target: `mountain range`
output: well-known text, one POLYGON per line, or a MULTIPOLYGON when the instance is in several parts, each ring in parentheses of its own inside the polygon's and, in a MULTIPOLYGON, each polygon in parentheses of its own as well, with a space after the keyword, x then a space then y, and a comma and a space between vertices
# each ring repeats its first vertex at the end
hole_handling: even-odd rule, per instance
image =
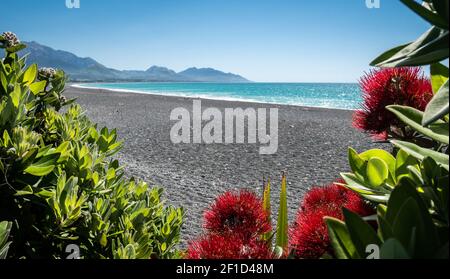
POLYGON ((27 48, 22 51, 21 55, 28 54, 27 63, 30 64, 35 63, 42 67, 51 67, 64 70, 68 76, 70 81, 77 82, 114 82, 118 81, 143 82, 216 82, 229 83, 250 82, 245 78, 236 74, 223 72, 212 68, 197 68, 193 67, 180 72, 176 72, 165 67, 153 66, 144 71, 140 70, 118 70, 106 67, 95 60, 91 58, 83 58, 69 52, 60 50, 56 50, 50 47, 42 45, 36 42, 25 42, 27 48))

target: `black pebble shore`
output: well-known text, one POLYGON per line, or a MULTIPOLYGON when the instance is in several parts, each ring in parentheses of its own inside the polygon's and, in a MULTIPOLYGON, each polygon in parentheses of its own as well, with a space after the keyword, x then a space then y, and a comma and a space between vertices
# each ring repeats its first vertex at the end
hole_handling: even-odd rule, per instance
POLYGON ((125 167, 127 176, 145 180, 152 186, 159 186, 165 189, 165 198, 169 204, 185 207, 186 213, 182 235, 182 247, 186 247, 188 242, 202 233, 202 216, 204 211, 214 200, 217 196, 229 190, 247 188, 262 194, 263 188, 263 178, 272 177, 272 205, 275 213, 277 209, 280 184, 280 176, 283 171, 287 172, 288 185, 289 219, 292 224, 304 193, 313 186, 329 184, 339 178, 339 173, 348 171, 347 154, 348 147, 353 147, 359 152, 374 148, 383 148, 382 144, 374 144, 368 136, 351 127, 352 115, 351 111, 216 100, 202 100, 202 108, 215 107, 222 111, 226 108, 279 108, 279 151, 273 155, 259 155, 259 144, 211 144, 173 144, 170 139, 170 131, 175 122, 170 120, 170 114, 173 109, 183 107, 192 112, 192 98, 115 92, 104 90, 96 90, 68 87, 65 93, 68 98, 75 98, 93 121, 99 123, 99 127, 117 128, 120 139, 125 141, 123 148, 116 156, 125 167))

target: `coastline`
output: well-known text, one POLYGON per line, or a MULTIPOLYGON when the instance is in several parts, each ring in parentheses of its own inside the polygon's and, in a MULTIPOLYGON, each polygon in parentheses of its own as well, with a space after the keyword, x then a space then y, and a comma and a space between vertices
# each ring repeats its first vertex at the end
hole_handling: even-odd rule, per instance
MULTIPOLYGON (((212 100, 228 102, 237 102, 258 104, 277 105, 284 106, 301 107, 310 109, 314 109, 318 108, 321 109, 340 110, 349 111, 353 112, 357 109, 339 108, 333 108, 316 106, 312 106, 291 104, 285 104, 273 102, 269 102, 259 101, 251 99, 242 99, 229 97, 223 98, 225 97, 200 96, 185 96, 177 94, 150 92, 136 90, 124 89, 120 89, 104 88, 88 86, 81 84, 69 84, 68 86, 73 88, 80 89, 95 90, 116 92, 123 93, 142 94, 147 95, 151 95, 188 98, 206 100, 212 100)), ((350 83, 341 83, 344 84, 352 84, 350 83)), ((97 84, 103 84, 101 83, 94 83, 97 84)), ((105 84, 110 84, 109 82, 105 84)), ((329 84, 334 84, 333 82, 329 84)))
POLYGON ((271 155, 259 155, 259 145, 249 144, 173 144, 170 140, 170 130, 174 122, 170 120, 170 111, 181 106, 191 110, 194 98, 148 94, 132 94, 102 89, 86 89, 67 87, 65 94, 70 98, 75 98, 93 121, 99 123, 99 127, 117 128, 119 139, 124 140, 124 147, 116 156, 125 166, 126 174, 149 182, 151 186, 161 186, 165 191, 165 198, 172 204, 183 207, 187 210, 182 237, 182 246, 202 232, 201 223, 203 211, 213 202, 216 196, 228 190, 247 188, 262 194, 262 184, 263 178, 271 177, 273 186, 272 197, 273 208, 277 211, 281 171, 286 171, 288 176, 289 221, 293 222, 301 198, 308 189, 315 185, 326 185, 339 178, 339 173, 348 170, 347 153, 349 146, 361 151, 373 148, 383 148, 383 145, 373 143, 370 138, 351 127, 352 111, 335 109, 216 100, 202 100, 202 106, 222 109, 242 107, 265 108, 279 108, 279 144, 278 153, 271 155))

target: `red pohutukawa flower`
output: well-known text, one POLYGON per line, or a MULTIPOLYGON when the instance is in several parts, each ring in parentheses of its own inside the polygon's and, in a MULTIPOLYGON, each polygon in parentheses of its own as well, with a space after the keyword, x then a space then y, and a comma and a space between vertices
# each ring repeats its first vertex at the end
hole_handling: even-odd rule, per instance
POLYGON ((325 216, 340 218, 341 214, 336 210, 328 208, 321 208, 314 212, 313 211, 303 212, 298 214, 294 228, 291 231, 290 239, 291 247, 294 251, 295 257, 303 259, 318 259, 327 253, 332 254, 332 249, 328 235, 327 226, 323 220, 325 216))
POLYGON ((222 235, 238 235, 244 239, 249 239, 261 236, 263 234, 271 230, 271 226, 268 220, 268 214, 264 211, 262 201, 257 195, 251 192, 244 190, 236 193, 232 192, 228 192, 218 197, 210 209, 205 212, 204 217, 205 220, 204 225, 205 229, 210 233, 222 235))
MULTIPOLYGON (((350 190, 336 184, 327 186, 314 188, 306 194, 306 195, 297 216, 296 221, 293 227, 290 231, 290 244, 295 253, 295 257, 309 259, 317 259, 321 257, 326 253, 333 254, 328 234, 327 226, 323 219, 326 216, 343 219, 342 208, 346 208, 362 216, 368 216, 374 213, 374 210, 357 194, 350 190)), ((335 183, 341 183, 344 181, 341 180, 335 183)))
POLYGON ((372 135, 374 138, 386 140, 391 133, 398 137, 407 137, 402 130, 404 126, 397 118, 394 114, 386 110, 386 106, 395 104, 409 106, 424 111, 427 105, 433 96, 431 83, 423 74, 420 68, 404 67, 402 68, 389 68, 373 70, 368 73, 361 79, 360 84, 364 100, 361 109, 355 112, 353 122, 353 126, 372 135))
POLYGON ((344 207, 363 216, 367 216, 373 213, 373 209, 367 205, 367 204, 357 193, 339 185, 345 183, 345 181, 341 179, 332 184, 322 187, 314 187, 306 194, 301 205, 301 211, 311 211, 313 212, 319 209, 328 208, 341 212, 342 207, 344 207))
MULTIPOLYGON (((315 187, 310 190, 306 194, 301 205, 303 211, 314 211, 325 208, 330 208, 334 210, 339 210, 341 205, 346 204, 348 194, 349 194, 348 190, 335 184, 333 184, 326 187, 315 187)), ((335 183, 341 183, 344 181, 340 180, 335 183)))
POLYGON ((214 234, 209 234, 196 241, 192 242, 189 246, 187 253, 187 258, 190 259, 273 259, 273 254, 271 251, 270 245, 266 242, 256 239, 248 240, 244 240, 239 236, 230 236, 232 235, 225 236, 214 234))

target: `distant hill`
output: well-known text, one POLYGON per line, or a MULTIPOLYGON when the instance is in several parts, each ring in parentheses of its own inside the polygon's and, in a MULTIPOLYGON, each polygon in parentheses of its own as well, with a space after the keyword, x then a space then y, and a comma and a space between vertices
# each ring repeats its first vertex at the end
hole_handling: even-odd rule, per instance
POLYGON ((216 82, 243 82, 248 81, 241 76, 234 74, 230 73, 226 73, 210 68, 201 68, 199 69, 194 67, 183 71, 178 74, 188 79, 193 81, 216 82))
POLYGON ((108 68, 90 58, 81 58, 69 52, 59 50, 55 50, 49 47, 33 42, 26 42, 27 48, 20 54, 29 54, 27 60, 29 64, 36 63, 41 67, 52 67, 65 70, 64 71, 69 75, 72 80, 111 80, 120 78, 120 71, 108 68))
POLYGON ((29 64, 36 63, 41 67, 51 67, 64 70, 72 81, 92 82, 97 81, 131 81, 190 82, 250 82, 242 76, 230 73, 226 73, 210 68, 190 68, 184 71, 178 73, 168 68, 157 66, 153 66, 145 71, 135 70, 126 70, 122 71, 106 67, 91 58, 81 58, 72 53, 65 51, 53 49, 35 42, 24 42, 28 47, 20 53, 29 55, 27 60, 29 64))
POLYGON ((174 71, 165 67, 156 66, 152 66, 145 72, 147 76, 151 79, 156 80, 178 81, 182 80, 182 77, 181 77, 174 71))

